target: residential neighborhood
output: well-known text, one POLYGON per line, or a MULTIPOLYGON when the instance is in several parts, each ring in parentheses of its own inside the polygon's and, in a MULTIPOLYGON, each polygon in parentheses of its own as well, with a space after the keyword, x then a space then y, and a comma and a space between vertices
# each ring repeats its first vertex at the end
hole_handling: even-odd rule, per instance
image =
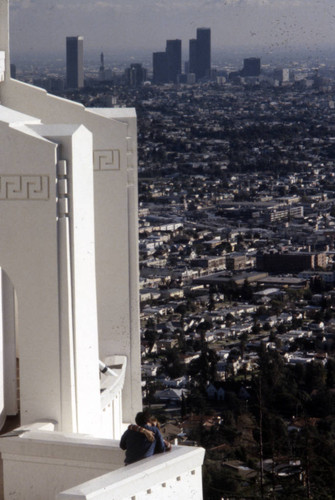
MULTIPOLYGON (((333 83, 315 79, 308 83, 300 81, 277 87, 268 83, 211 85, 206 88, 150 88, 141 90, 146 96, 140 109, 139 162, 141 310, 144 402, 161 413, 162 418, 179 426, 174 438, 181 442, 197 442, 207 447, 208 499, 220 482, 222 491, 246 494, 259 479, 259 464, 250 460, 250 450, 255 445, 254 456, 264 456, 255 443, 255 421, 251 422, 248 408, 255 405, 255 376, 263 370, 262 356, 269 356, 268 362, 281 364, 284 377, 303 372, 308 378, 298 386, 310 399, 308 412, 298 392, 294 403, 287 404, 277 393, 274 415, 282 414, 280 437, 284 433, 291 450, 269 451, 263 464, 264 484, 270 481, 289 499, 293 489, 301 499, 311 480, 299 453, 292 452, 292 439, 312 432, 334 413, 334 401, 322 415, 309 409, 325 390, 330 397, 333 386, 313 385, 308 388, 307 380, 314 371, 321 370, 328 381, 334 357, 335 280, 334 253, 335 219, 334 176, 333 83), (242 434, 227 444, 231 419, 233 432, 242 434), (188 426, 188 418, 200 418, 197 428, 188 426), (244 428, 254 428, 252 436, 245 434, 244 428), (233 477, 236 482, 230 491, 227 486, 233 477), (213 356, 210 362, 204 357, 209 351, 213 356), (210 423, 213 416, 222 420, 210 423), (238 466, 229 464, 238 458, 238 466)), ((271 382, 268 395, 276 394, 276 382, 271 382)), ((273 423, 277 418, 269 412, 264 418, 273 423)), ((325 468, 328 472, 332 462, 331 451, 325 468)))
MULTIPOLYGON (((281 86, 270 86, 268 81, 246 84, 229 83, 221 86, 214 84, 204 87, 148 87, 139 91, 146 97, 141 101, 140 118, 139 151, 141 310, 143 334, 143 367, 153 353, 161 354, 167 348, 173 348, 181 331, 186 345, 192 346, 200 339, 199 322, 206 323, 205 340, 218 355, 220 367, 231 365, 221 352, 235 349, 244 338, 245 348, 233 365, 252 370, 252 364, 244 355, 253 358, 260 343, 287 351, 300 352, 295 336, 286 333, 299 331, 299 337, 313 341, 315 357, 320 350, 326 355, 332 350, 333 336, 329 329, 333 315, 334 251, 335 221, 333 132, 331 99, 332 79, 319 78, 300 80, 281 86), (148 343, 145 337, 148 321, 155 323, 155 340, 148 343), (323 326, 315 329, 315 323, 325 316, 323 326)), ((217 378, 224 379, 224 371, 218 371, 217 378)))

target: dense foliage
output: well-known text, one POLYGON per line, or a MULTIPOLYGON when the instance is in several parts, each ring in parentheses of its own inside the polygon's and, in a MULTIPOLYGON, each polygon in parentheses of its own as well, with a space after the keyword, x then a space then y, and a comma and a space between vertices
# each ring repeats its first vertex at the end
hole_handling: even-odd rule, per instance
POLYGON ((208 430, 200 429, 197 438, 207 450, 204 478, 205 498, 209 500, 243 498, 275 498, 298 499, 302 498, 329 499, 335 498, 335 361, 329 358, 326 362, 312 361, 306 364, 286 365, 277 351, 267 351, 261 347, 259 359, 259 369, 249 382, 247 388, 248 399, 236 396, 239 384, 237 380, 226 381, 226 396, 223 402, 215 404, 223 416, 222 422, 208 430), (251 469, 239 469, 232 467, 238 461, 251 469))

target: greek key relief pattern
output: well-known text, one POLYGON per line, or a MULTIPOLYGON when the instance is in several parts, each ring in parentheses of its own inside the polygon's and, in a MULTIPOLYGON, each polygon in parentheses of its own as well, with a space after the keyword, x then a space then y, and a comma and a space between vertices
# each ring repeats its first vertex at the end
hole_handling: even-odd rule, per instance
POLYGON ((0 175, 0 200, 34 200, 32 201, 40 200, 44 201, 48 200, 50 196, 49 189, 49 176, 45 175, 0 175))
POLYGON ((116 170, 120 170, 120 151, 116 149, 114 150, 96 150, 93 152, 93 156, 94 170, 103 171, 116 170))

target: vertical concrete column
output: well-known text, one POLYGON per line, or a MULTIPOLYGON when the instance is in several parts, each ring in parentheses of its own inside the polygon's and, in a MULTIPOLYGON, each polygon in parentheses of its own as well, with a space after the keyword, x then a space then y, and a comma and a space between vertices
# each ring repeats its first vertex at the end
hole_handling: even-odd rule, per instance
POLYGON ((73 125, 67 127, 42 125, 32 127, 45 137, 61 145, 62 158, 67 158, 57 162, 57 208, 58 212, 57 229, 58 245, 60 348, 60 370, 62 430, 71 429, 76 432, 85 433, 95 433, 100 424, 101 413, 100 408, 100 390, 95 267, 94 206, 93 192, 92 135, 85 127, 73 125))
POLYGON ((71 261, 74 343, 74 358, 78 428, 78 432, 96 432, 97 424, 99 425, 101 416, 100 405, 99 348, 97 309, 95 254, 94 207, 93 164, 93 153, 92 134, 83 125, 72 136, 71 151, 72 161, 69 167, 69 204, 71 243, 71 261))
MULTIPOLYGON (((2 381, 0 384, 0 430, 3 426, 6 418, 5 397, 5 379, 4 356, 4 342, 3 319, 3 312, 1 307, 0 312, 0 374, 2 381)), ((0 278, 0 305, 2 302, 3 292, 2 281, 0 278)))
POLYGON ((14 287, 13 286, 7 274, 2 270, 1 274, 2 306, 3 347, 4 379, 5 384, 4 391, 4 396, 6 415, 16 415, 18 411, 17 396, 17 377, 16 354, 17 311, 17 307, 14 287))
POLYGON ((127 186, 128 208, 128 243, 129 253, 128 257, 129 267, 129 307, 130 329, 130 355, 129 364, 131 368, 130 381, 131 379, 131 406, 127 410, 123 409, 125 421, 131 421, 142 406, 141 375, 141 361, 139 311, 139 268, 138 245, 138 193, 137 162, 137 126, 136 115, 127 120, 127 134, 126 141, 127 147, 127 186))
POLYGON ((67 163, 63 160, 59 160, 57 166, 57 186, 58 202, 57 206, 58 252, 59 280, 59 313, 60 335, 60 370, 61 374, 60 378, 61 388, 61 427, 63 431, 77 432, 77 413, 75 391, 74 354, 73 335, 73 329, 71 281, 70 232, 68 206, 68 188, 67 184, 68 180, 67 163))

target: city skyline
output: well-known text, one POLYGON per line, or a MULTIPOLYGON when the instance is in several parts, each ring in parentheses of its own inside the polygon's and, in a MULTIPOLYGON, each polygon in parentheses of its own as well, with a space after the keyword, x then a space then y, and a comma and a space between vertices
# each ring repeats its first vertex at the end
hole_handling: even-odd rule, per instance
POLYGON ((11 7, 12 53, 14 57, 39 54, 63 54, 65 36, 83 35, 85 39, 85 53, 89 54, 103 50, 105 54, 131 53, 138 51, 162 51, 166 39, 182 38, 184 50, 190 38, 194 37, 195 27, 207 26, 211 28, 213 50, 247 46, 252 50, 261 50, 266 54, 292 50, 303 47, 307 50, 321 51, 335 43, 335 36, 333 27, 335 18, 335 6, 328 0, 313 1, 309 0, 290 2, 286 0, 198 0, 188 1, 172 0, 167 7, 161 1, 145 0, 122 2, 118 0, 99 0, 93 4, 88 0, 61 0, 56 4, 48 0, 15 0, 11 7))

